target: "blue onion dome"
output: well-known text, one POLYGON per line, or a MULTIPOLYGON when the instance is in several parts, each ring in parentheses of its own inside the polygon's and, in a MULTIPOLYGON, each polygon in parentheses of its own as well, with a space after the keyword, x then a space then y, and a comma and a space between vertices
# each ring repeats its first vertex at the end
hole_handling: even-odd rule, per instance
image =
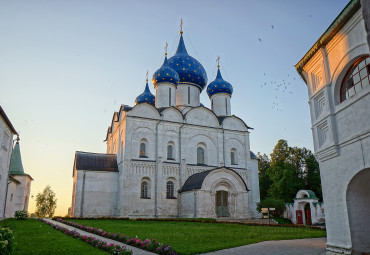
POLYGON ((152 78, 152 82, 155 88, 156 88, 156 86, 162 83, 170 83, 175 85, 176 87, 179 83, 179 76, 177 72, 172 68, 168 66, 167 53, 165 53, 165 57, 164 62, 160 69, 159 69, 154 73, 152 78))
POLYGON ((148 84, 148 79, 146 79, 146 84, 144 92, 138 96, 135 100, 135 105, 137 104, 144 103, 148 103, 154 106, 155 106, 155 96, 150 92, 148 84))
POLYGON ((207 86, 207 93, 209 97, 213 96, 215 94, 228 94, 231 96, 233 92, 233 88, 231 84, 223 79, 220 72, 219 65, 218 68, 216 79, 207 86))
POLYGON ((188 54, 186 49, 181 30, 180 34, 181 34, 177 50, 174 56, 171 57, 168 61, 168 65, 172 68, 178 73, 180 81, 178 82, 181 84, 186 84, 193 85, 199 88, 200 92, 204 89, 207 83, 207 75, 205 70, 203 66, 196 59, 192 57, 188 54))

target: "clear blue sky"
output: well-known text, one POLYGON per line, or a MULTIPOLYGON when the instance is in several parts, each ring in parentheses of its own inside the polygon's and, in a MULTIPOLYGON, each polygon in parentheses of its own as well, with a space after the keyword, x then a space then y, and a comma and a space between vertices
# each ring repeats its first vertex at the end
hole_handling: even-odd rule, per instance
MULTIPOLYGON (((120 104, 134 105, 135 97, 143 91, 145 83, 145 74, 148 68, 150 77, 162 64, 165 42, 169 44, 169 56, 173 55, 178 44, 180 19, 184 19, 184 38, 189 54, 198 59, 206 69, 209 83, 214 80, 216 73, 216 56, 221 55, 221 70, 225 79, 233 85, 234 91, 231 101, 231 112, 240 117, 253 129, 250 135, 252 151, 270 154, 277 141, 282 138, 288 140, 289 145, 313 149, 307 91, 305 84, 296 73, 294 65, 299 61, 347 4, 348 0, 331 0, 299 1, 295 0, 227 1, 196 0, 186 1, 122 1, 104 0, 44 1, 31 0, 11 1, 0 1, 0 103, 21 136, 21 150, 25 171, 35 179, 30 192, 35 196, 47 183, 51 185, 59 200, 56 214, 65 215, 71 202, 72 188, 72 171, 75 151, 105 152, 104 139, 114 111, 118 111, 120 104)), ((200 100, 205 106, 210 107, 209 100, 204 90, 200 100)), ((30 200, 30 211, 34 209, 34 200, 30 200)), ((153 85, 149 88, 154 93, 153 85)))

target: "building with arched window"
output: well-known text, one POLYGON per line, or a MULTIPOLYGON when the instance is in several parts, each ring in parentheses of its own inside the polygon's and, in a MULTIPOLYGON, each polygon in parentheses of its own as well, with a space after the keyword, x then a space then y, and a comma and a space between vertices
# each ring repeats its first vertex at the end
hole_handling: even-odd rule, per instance
POLYGON ((76 152, 73 173, 73 189, 71 215, 79 217, 109 216, 132 217, 221 217, 242 218, 259 217, 255 204, 259 202, 258 160, 250 150, 249 136, 251 128, 242 120, 231 113, 231 98, 233 91, 232 85, 223 79, 219 67, 213 81, 208 84, 206 72, 200 62, 189 55, 181 32, 176 53, 170 58, 165 54, 163 64, 153 75, 152 80, 155 91, 155 97, 151 92, 147 78, 143 93, 136 98, 134 106, 123 105, 114 114, 106 136, 107 152, 103 154, 98 153, 76 152), (212 103, 211 109, 204 107, 200 102, 200 95, 205 89, 212 103))
POLYGON ((327 232, 327 254, 370 254, 370 248, 370 132, 370 95, 369 76, 370 66, 368 36, 370 40, 366 27, 370 29, 370 15, 370 1, 351 0, 330 26, 306 54, 296 65, 296 69, 307 84, 309 99, 315 155, 320 165, 323 199, 325 203, 325 217, 327 232), (367 6, 361 6, 362 2, 367 6))

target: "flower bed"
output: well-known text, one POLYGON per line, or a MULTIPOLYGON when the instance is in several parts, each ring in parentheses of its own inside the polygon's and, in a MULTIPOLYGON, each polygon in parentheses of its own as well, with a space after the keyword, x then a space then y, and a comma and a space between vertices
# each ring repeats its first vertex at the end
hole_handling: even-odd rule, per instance
POLYGON ((55 220, 64 224, 78 228, 87 232, 91 233, 107 238, 119 241, 138 248, 153 252, 158 254, 169 255, 175 255, 177 254, 171 246, 164 244, 160 243, 154 239, 150 239, 142 240, 136 237, 129 237, 124 235, 120 233, 115 233, 107 232, 101 229, 85 226, 77 223, 64 221, 63 219, 57 218, 55 220))
POLYGON ((37 219, 51 226, 52 228, 60 231, 67 235, 68 235, 86 242, 91 245, 95 247, 103 250, 115 255, 131 255, 133 251, 125 249, 125 246, 115 245, 111 243, 112 244, 107 244, 106 242, 102 241, 91 236, 80 235, 79 233, 73 230, 69 230, 44 220, 44 219, 39 218, 37 219))

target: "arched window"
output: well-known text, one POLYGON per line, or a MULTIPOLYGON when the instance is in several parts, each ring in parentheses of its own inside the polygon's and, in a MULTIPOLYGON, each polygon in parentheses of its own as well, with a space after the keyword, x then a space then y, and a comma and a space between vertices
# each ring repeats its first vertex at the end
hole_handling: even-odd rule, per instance
POLYGON ((169 199, 175 198, 174 193, 174 182, 172 181, 167 181, 166 190, 166 198, 169 199))
POLYGON ((145 158, 147 157, 146 150, 146 143, 143 141, 141 141, 140 146, 140 152, 139 157, 141 158, 145 158))
POLYGON ((200 147, 197 147, 197 164, 205 164, 205 153, 204 148, 200 147))
POLYGON ((238 162, 237 159, 237 153, 236 149, 232 149, 230 153, 231 165, 235 165, 239 164, 236 162, 238 162))
POLYGON ((147 180, 145 180, 141 182, 141 187, 140 198, 148 199, 150 198, 149 189, 149 184, 147 180))
POLYGON ((173 153, 173 147, 170 143, 167 147, 167 160, 174 160, 173 153))
POLYGON ((340 92, 340 102, 342 102, 348 98, 358 93, 364 88, 369 85, 370 63, 370 56, 365 57, 360 59, 356 61, 348 71, 343 80, 341 85, 340 92))

